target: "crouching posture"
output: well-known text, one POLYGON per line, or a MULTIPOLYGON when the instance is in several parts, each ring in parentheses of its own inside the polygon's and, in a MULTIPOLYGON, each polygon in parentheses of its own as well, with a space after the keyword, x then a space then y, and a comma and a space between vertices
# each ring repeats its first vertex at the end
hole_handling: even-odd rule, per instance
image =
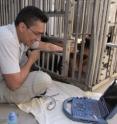
MULTIPOLYGON (((32 6, 29 6, 22 9, 17 16, 14 23, 0 27, 0 103, 17 103, 24 102, 29 100, 35 96, 37 96, 46 91, 46 90, 51 83, 52 82, 51 77, 47 74, 41 71, 38 71, 30 72, 31 67, 36 60, 39 59, 40 54, 39 50, 34 50, 29 53, 27 60, 22 62, 25 53, 28 48, 32 46, 32 44, 36 42, 40 42, 41 36, 44 32, 45 26, 48 20, 47 16, 41 10, 37 8, 32 6)), ((45 48, 40 48, 43 49, 45 48)))

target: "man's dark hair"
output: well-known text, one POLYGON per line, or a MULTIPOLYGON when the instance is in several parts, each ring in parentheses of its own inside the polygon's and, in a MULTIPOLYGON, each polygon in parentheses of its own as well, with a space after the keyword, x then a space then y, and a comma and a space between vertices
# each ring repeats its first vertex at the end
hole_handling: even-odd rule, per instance
POLYGON ((19 12, 19 13, 16 18, 15 23, 16 27, 20 22, 24 22, 27 26, 28 27, 32 26, 34 22, 39 20, 44 23, 47 23, 48 19, 47 15, 38 8, 33 6, 28 6, 24 8, 19 12))

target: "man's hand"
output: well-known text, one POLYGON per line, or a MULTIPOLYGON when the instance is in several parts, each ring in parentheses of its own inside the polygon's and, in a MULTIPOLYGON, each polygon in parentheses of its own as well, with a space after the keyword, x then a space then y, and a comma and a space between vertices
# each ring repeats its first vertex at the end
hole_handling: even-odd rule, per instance
POLYGON ((38 50, 32 50, 34 51, 30 51, 28 55, 29 57, 29 62, 30 60, 33 64, 34 63, 39 59, 40 55, 40 51, 38 50))

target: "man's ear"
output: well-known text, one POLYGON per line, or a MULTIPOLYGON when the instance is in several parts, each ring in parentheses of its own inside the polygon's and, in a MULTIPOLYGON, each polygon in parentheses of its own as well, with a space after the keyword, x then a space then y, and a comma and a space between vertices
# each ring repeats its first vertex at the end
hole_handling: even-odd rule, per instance
POLYGON ((20 32, 24 32, 27 28, 27 26, 22 22, 20 23, 19 24, 19 28, 20 32))

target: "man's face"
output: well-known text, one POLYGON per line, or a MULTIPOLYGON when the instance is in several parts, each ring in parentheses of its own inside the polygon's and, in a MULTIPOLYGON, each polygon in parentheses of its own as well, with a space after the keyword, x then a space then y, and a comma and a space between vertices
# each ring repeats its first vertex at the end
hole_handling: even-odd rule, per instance
POLYGON ((34 24, 32 26, 28 27, 24 24, 24 26, 23 30, 20 34, 20 39, 22 42, 23 43, 28 46, 30 47, 34 42, 39 41, 40 41, 42 35, 43 35, 45 27, 45 23, 44 23, 40 21, 38 21, 34 22, 34 24))

